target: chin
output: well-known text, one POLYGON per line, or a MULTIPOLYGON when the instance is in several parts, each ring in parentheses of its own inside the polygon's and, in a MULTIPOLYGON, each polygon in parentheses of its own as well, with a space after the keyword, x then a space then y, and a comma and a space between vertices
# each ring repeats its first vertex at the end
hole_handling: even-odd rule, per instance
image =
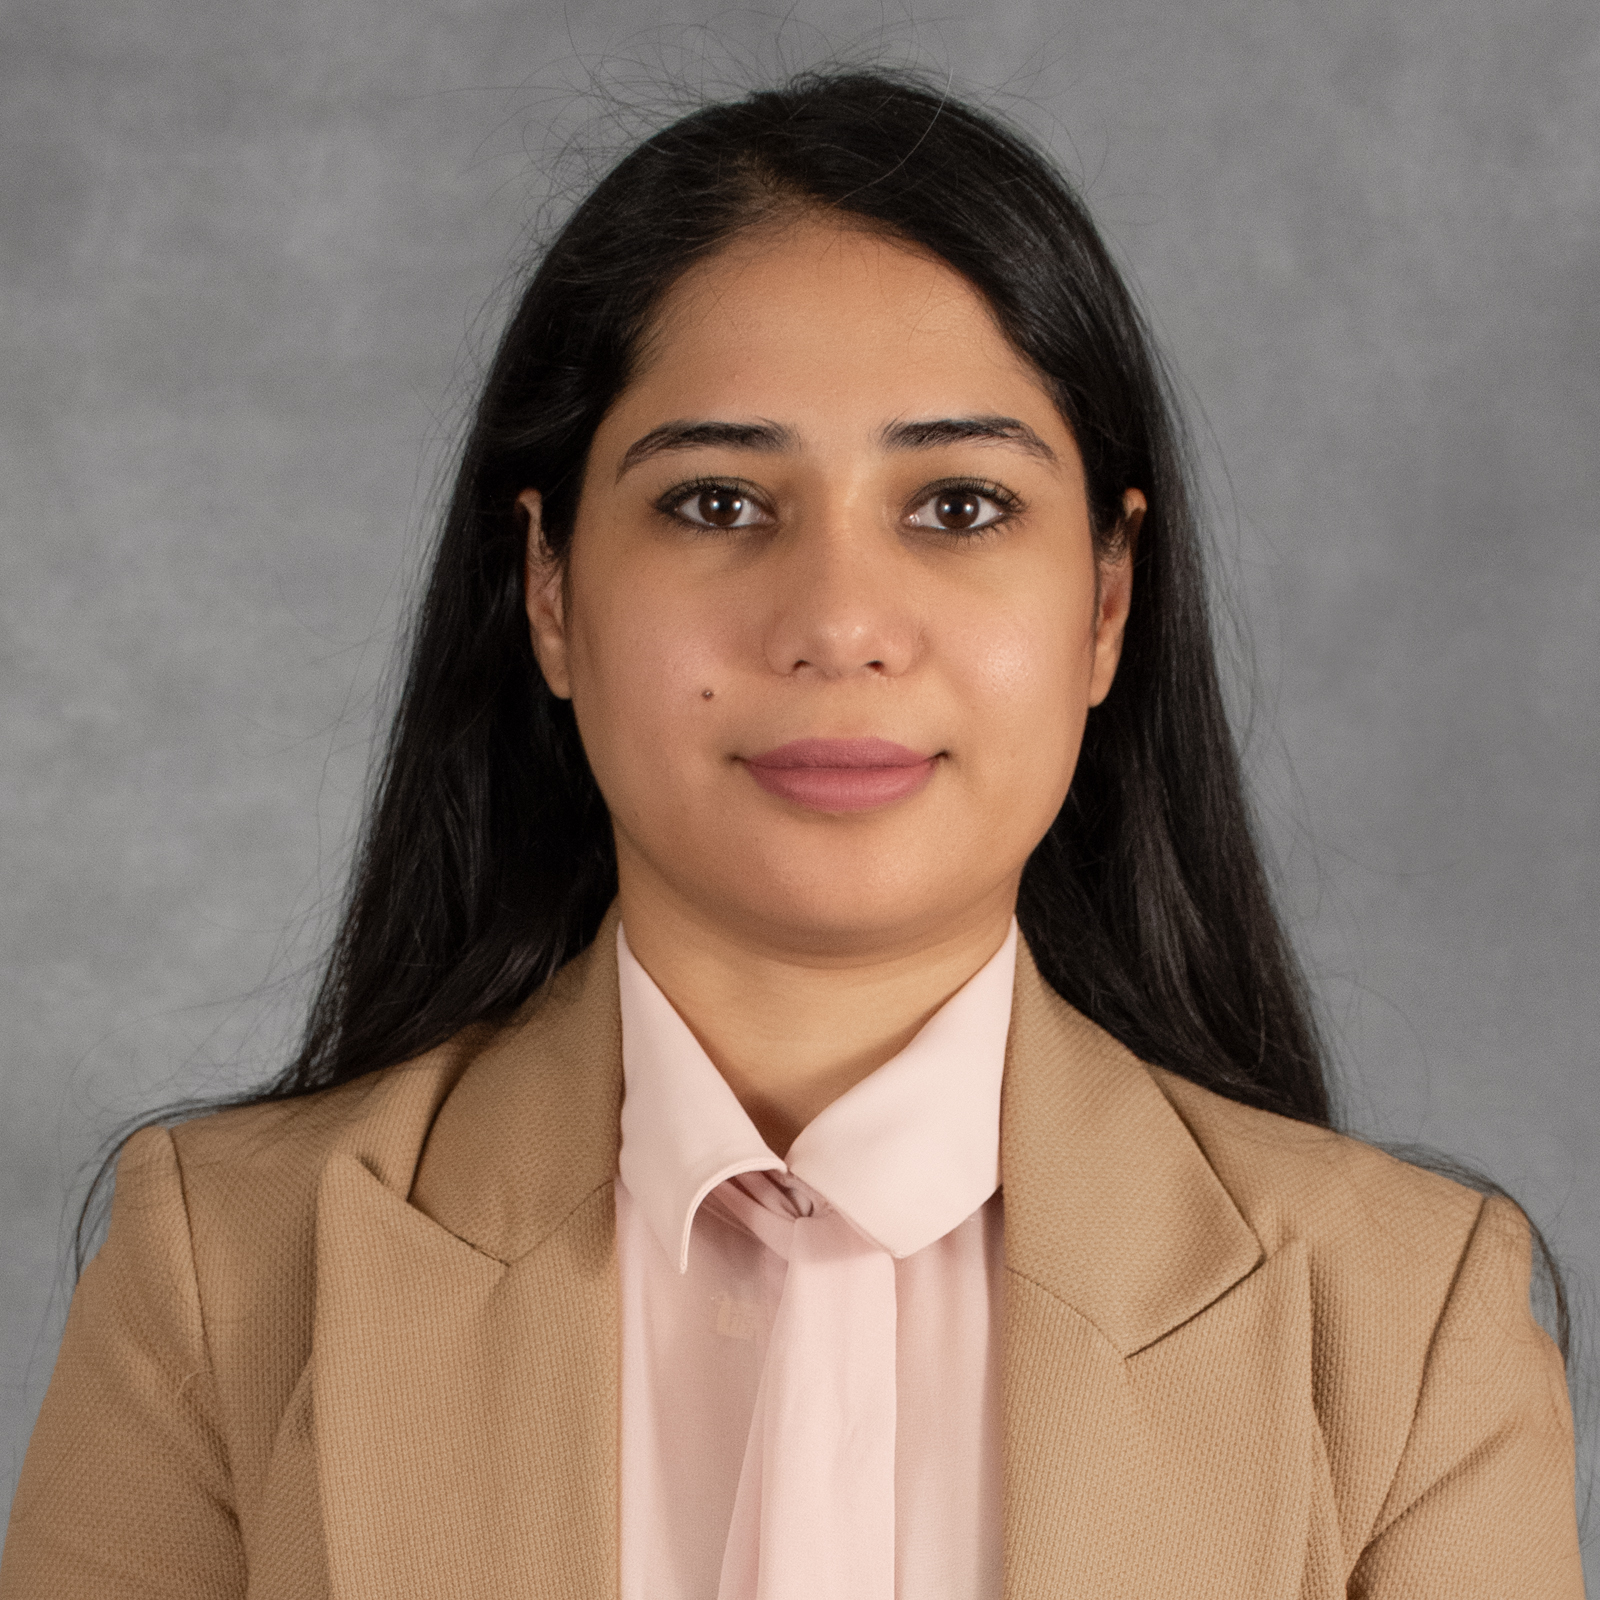
POLYGON ((902 938, 918 940, 958 922, 969 900, 983 897, 979 888, 970 896, 962 892, 961 875, 952 873, 950 856, 886 850, 865 852, 856 850, 782 852, 779 859, 751 861, 746 869, 730 872, 726 857, 715 872, 721 899, 731 918, 771 940, 819 954, 847 954, 859 947, 879 949, 902 938))

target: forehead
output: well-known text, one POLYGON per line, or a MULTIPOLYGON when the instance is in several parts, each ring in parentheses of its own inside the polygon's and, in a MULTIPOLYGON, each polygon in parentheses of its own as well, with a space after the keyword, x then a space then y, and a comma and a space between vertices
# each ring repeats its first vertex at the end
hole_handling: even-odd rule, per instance
POLYGON ((643 347, 632 390, 671 392, 675 404, 692 407, 743 401, 770 416, 801 402, 870 406, 882 411, 1015 410, 1019 397, 1054 410, 1040 376, 1007 339, 986 299, 965 278, 930 253, 866 227, 808 214, 779 225, 751 230, 684 274, 664 297, 643 347))

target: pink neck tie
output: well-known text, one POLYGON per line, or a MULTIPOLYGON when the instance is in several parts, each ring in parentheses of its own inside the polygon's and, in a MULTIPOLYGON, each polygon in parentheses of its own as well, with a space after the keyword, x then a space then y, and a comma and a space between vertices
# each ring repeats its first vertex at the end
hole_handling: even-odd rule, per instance
POLYGON ((896 1286, 894 1261, 818 1198, 812 1214, 788 1218, 772 1212, 733 1184, 723 1184, 711 1198, 788 1263, 751 1422, 719 1584, 718 1600, 894 1600, 894 1458, 896 1415, 896 1286))

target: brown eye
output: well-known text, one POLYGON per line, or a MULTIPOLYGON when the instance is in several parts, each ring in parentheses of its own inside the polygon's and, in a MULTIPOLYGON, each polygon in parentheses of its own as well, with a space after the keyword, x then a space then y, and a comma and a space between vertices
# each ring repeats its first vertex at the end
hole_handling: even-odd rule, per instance
POLYGON ((719 527, 728 527, 736 524, 745 509, 746 501, 744 496, 732 490, 718 488, 703 490, 696 498, 696 507, 702 520, 719 527))
POLYGON ((751 526, 766 520, 760 507, 747 493, 735 486, 714 484, 700 488, 687 495, 673 507, 677 515, 698 526, 721 529, 727 529, 751 526))
POLYGON ((984 506, 977 495, 965 490, 954 490, 945 492, 935 498, 935 515, 941 526, 959 529, 968 529, 977 522, 984 506))
POLYGON ((1011 508, 1000 500, 997 494, 984 493, 975 488, 960 485, 937 490, 913 510, 909 519, 915 526, 962 532, 982 530, 1001 520, 1011 508))

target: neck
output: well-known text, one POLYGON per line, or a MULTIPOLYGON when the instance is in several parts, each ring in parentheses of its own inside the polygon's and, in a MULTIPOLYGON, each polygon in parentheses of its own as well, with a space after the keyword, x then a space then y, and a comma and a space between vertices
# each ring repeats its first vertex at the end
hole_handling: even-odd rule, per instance
POLYGON ((766 929, 731 928, 707 912, 621 873, 618 900, 629 948, 693 1032, 770 1148, 783 1157, 801 1129, 825 1107, 904 1048, 929 1018, 1000 949, 1010 925, 1015 886, 940 926, 936 935, 906 930, 875 941, 856 936, 848 940, 848 953, 819 957, 813 936, 787 940, 766 929))

